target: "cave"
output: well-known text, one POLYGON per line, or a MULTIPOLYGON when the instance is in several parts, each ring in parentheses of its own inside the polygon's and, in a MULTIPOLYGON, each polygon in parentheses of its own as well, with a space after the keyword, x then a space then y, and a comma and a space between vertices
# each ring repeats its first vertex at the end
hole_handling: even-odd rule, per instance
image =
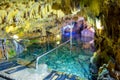
POLYGON ((120 78, 120 20, 120 0, 0 0, 0 80, 119 80, 120 78))

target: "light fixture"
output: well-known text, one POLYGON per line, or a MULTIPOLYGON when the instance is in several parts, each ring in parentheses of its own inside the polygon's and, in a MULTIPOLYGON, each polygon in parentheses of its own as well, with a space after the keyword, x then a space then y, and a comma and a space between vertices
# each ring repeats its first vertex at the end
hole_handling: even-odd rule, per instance
POLYGON ((59 45, 60 43, 60 41, 57 41, 56 44, 59 45))
POLYGON ((14 40, 15 39, 16 39, 20 38, 16 35, 13 35, 14 40))
POLYGON ((96 25, 97 29, 102 30, 103 28, 103 26, 101 26, 101 21, 98 19, 96 19, 96 25))
POLYGON ((60 37, 59 33, 57 36, 56 34, 56 38, 59 39, 60 37))

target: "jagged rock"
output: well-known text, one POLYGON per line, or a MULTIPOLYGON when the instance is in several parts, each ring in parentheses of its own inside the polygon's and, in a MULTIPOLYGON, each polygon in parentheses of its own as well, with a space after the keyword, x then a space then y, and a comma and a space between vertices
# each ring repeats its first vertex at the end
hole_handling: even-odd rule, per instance
POLYGON ((0 23, 5 23, 5 19, 7 15, 7 11, 5 10, 0 10, 0 23))
POLYGON ((107 65, 105 64, 100 68, 101 70, 99 72, 97 80, 115 80, 115 79, 111 77, 107 68, 107 65))

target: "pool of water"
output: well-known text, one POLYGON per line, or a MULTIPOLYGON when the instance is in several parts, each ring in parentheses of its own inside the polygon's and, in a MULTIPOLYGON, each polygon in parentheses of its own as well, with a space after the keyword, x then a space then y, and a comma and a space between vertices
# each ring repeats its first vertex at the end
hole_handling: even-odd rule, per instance
POLYGON ((89 61, 91 56, 88 54, 92 54, 89 52, 87 52, 87 53, 81 50, 81 52, 79 49, 79 53, 77 53, 73 51, 72 52, 71 54, 69 51, 70 50, 59 49, 57 52, 55 51, 42 58, 39 60, 39 64, 43 63, 47 64, 50 69, 53 69, 58 71, 63 72, 70 74, 76 75, 82 78, 86 78, 89 77, 89 61))
MULTIPOLYGON (((70 51, 69 44, 65 44, 67 45, 62 46, 56 50, 43 57, 39 60, 39 64, 47 64, 48 68, 54 70, 61 72, 64 72, 65 73, 74 75, 79 76, 79 77, 88 79, 90 76, 89 69, 90 57, 92 56, 92 52, 90 50, 86 50, 82 49, 78 46, 73 46, 71 50, 71 54, 70 51)), ((36 47, 29 48, 25 53, 24 55, 20 57, 20 58, 31 61, 37 59, 35 58, 39 55, 42 55, 45 50, 42 50, 42 48, 36 44, 36 47)), ((52 46, 51 50, 53 48, 52 46)), ((35 46, 35 44, 33 45, 35 46)))

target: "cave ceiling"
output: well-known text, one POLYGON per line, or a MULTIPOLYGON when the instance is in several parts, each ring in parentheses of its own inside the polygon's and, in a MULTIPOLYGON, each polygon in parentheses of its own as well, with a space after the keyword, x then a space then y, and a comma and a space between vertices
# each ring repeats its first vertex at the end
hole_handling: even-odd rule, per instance
MULTIPOLYGON (((61 18, 66 16, 70 16, 73 14, 75 14, 86 17, 89 16, 94 17, 103 15, 101 16, 105 17, 103 16, 107 17, 111 14, 108 13, 114 14, 112 15, 115 16, 119 15, 120 7, 120 0, 0 0, 0 29, 4 31, 5 31, 5 33, 13 35, 13 34, 17 34, 22 35, 25 33, 31 33, 37 29, 39 29, 43 31, 43 34, 45 30, 46 32, 46 27, 51 26, 56 26, 56 19, 57 21, 61 21, 61 18), (110 9, 114 9, 116 11, 114 11, 110 9), (114 12, 111 12, 112 11, 114 12)), ((58 24, 57 26, 61 26, 61 24, 58 24)), ((118 20, 118 24, 119 24, 119 20, 118 20)))

